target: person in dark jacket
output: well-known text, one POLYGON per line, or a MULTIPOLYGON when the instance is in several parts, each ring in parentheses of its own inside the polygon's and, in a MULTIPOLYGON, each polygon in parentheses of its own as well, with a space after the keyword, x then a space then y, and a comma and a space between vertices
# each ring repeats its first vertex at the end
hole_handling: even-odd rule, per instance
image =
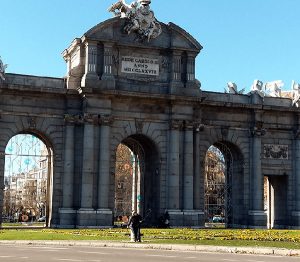
POLYGON ((132 229, 131 230, 131 241, 137 242, 141 242, 141 238, 140 229, 142 221, 142 217, 136 212, 132 212, 132 215, 129 220, 128 224, 128 228, 132 229))

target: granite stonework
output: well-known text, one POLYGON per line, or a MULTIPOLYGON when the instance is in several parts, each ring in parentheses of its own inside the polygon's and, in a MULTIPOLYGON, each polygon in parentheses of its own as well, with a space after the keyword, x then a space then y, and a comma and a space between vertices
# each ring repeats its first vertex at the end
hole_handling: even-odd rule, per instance
POLYGON ((156 37, 140 41, 134 32, 129 34, 121 30, 125 25, 126 20, 116 17, 96 25, 80 38, 75 39, 62 54, 69 67, 65 78, 57 78, 30 76, 7 73, 0 84, 0 194, 0 214, 3 207, 3 201, 5 148, 10 138, 19 133, 31 133, 41 138, 52 152, 53 165, 52 176, 52 208, 50 226, 67 228, 98 227, 112 226, 114 214, 114 174, 117 146, 121 143, 128 145, 134 141, 143 147, 145 154, 145 170, 143 180, 143 211, 151 209, 151 215, 148 219, 153 225, 165 210, 169 210, 171 226, 184 226, 203 227, 205 222, 204 211, 204 161, 207 150, 212 145, 222 148, 226 147, 232 158, 232 176, 228 181, 231 185, 231 210, 227 222, 227 227, 266 227, 270 224, 264 204, 264 177, 268 177, 272 189, 275 212, 273 227, 289 227, 300 228, 300 110, 292 106, 291 99, 264 97, 253 91, 250 95, 217 93, 201 91, 199 82, 195 78, 195 58, 203 48, 194 38, 177 25, 160 23, 161 33, 156 37))

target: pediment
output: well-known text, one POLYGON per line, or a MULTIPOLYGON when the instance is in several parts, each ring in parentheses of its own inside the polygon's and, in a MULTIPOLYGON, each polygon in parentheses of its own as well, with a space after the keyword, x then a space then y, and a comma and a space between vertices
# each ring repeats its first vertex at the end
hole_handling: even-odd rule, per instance
POLYGON ((201 44, 188 33, 183 29, 173 23, 166 24, 160 23, 162 29, 162 33, 156 38, 149 41, 146 40, 141 42, 137 37, 135 33, 129 34, 125 33, 123 29, 125 25, 125 19, 114 17, 116 18, 109 19, 95 26, 85 33, 83 37, 87 39, 96 41, 105 42, 113 42, 119 44, 117 45, 135 46, 148 48, 165 49, 169 48, 173 49, 177 49, 188 50, 199 53, 202 48, 201 44))

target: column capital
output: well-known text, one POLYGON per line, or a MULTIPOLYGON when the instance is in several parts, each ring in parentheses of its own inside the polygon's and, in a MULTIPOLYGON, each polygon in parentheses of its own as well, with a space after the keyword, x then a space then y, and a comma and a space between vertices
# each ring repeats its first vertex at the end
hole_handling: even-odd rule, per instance
POLYGON ((83 118, 84 123, 96 125, 99 124, 99 115, 92 114, 88 113, 84 113, 83 118))
POLYGON ((170 125, 170 129, 173 130, 178 130, 182 128, 183 126, 183 122, 182 120, 172 119, 171 119, 169 123, 170 125))
POLYGON ((300 137, 300 129, 296 129, 292 132, 294 133, 294 137, 295 139, 299 139, 300 137))
POLYGON ((261 137, 265 135, 266 134, 266 130, 262 128, 260 129, 254 127, 251 131, 252 136, 255 137, 261 137))
POLYGON ((107 126, 111 126, 114 120, 112 116, 110 115, 101 115, 99 120, 99 124, 102 125, 107 126))
POLYGON ((200 132, 204 131, 205 126, 201 121, 198 121, 194 122, 194 129, 196 132, 200 132))
POLYGON ((65 114, 64 116, 64 120, 67 125, 83 124, 82 123, 84 122, 84 118, 82 114, 65 114))
POLYGON ((189 121, 185 121, 185 123, 184 127, 186 131, 193 131, 195 126, 195 122, 193 121, 187 120, 189 121))
MULTIPOLYGON (((254 122, 254 124, 251 130, 251 133, 253 137, 260 137, 265 135, 266 134, 266 130, 267 129, 263 128, 264 123, 261 119, 259 120, 254 122)), ((260 115, 259 119, 261 117, 260 115)))

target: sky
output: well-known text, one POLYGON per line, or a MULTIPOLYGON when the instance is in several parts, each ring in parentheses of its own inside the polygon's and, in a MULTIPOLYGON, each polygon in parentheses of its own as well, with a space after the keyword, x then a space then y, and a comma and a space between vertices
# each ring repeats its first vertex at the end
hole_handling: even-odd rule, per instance
MULTIPOLYGON (((224 92, 228 82, 235 82, 239 90, 245 88, 248 92, 252 83, 256 79, 266 82, 281 80, 286 84, 283 89, 290 90, 292 80, 300 83, 300 0, 294 0, 179 0, 152 0, 151 8, 154 12, 157 20, 164 23, 173 22, 191 34, 204 47, 196 61, 196 77, 201 83, 204 91, 224 92)), ((66 65, 61 54, 70 44, 74 38, 81 37, 84 33, 97 24, 114 16, 106 10, 112 4, 118 0, 0 0, 0 55, 4 63, 8 64, 7 73, 27 74, 40 76, 63 77, 66 73, 66 65)), ((129 4, 134 0, 125 0, 129 4)))

